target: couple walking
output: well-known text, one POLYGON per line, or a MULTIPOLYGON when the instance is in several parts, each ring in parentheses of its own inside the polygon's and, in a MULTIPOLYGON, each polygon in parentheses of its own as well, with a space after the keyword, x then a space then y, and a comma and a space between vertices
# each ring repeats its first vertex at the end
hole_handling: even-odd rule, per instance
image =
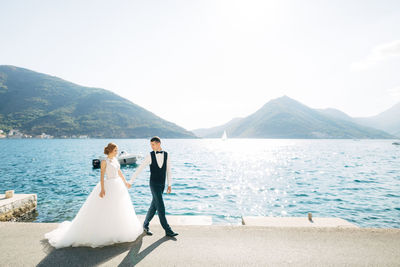
POLYGON ((165 216, 165 208, 162 195, 165 187, 165 183, 166 177, 168 183, 167 194, 171 193, 171 170, 169 160, 168 153, 161 150, 161 141, 159 137, 153 137, 150 142, 153 151, 148 154, 143 162, 137 169, 128 183, 120 169, 120 165, 116 157, 119 148, 113 143, 109 143, 104 149, 107 158, 101 162, 101 175, 100 180, 89 195, 77 214, 72 221, 64 221, 54 230, 45 234, 45 238, 48 239, 50 244, 56 248, 72 246, 82 246, 99 247, 121 242, 130 242, 135 240, 144 232, 148 235, 153 235, 149 228, 149 224, 157 211, 160 222, 165 231, 166 235, 172 237, 178 235, 170 227, 165 216), (141 171, 150 164, 150 188, 152 196, 152 201, 143 224, 142 225, 136 215, 128 190, 141 171))

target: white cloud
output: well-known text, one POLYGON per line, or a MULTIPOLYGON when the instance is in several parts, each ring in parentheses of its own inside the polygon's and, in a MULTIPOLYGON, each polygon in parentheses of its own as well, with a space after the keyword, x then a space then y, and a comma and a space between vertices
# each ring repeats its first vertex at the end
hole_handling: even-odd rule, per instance
POLYGON ((390 59, 400 57, 400 40, 397 40, 392 42, 379 45, 372 49, 369 55, 363 60, 359 62, 356 62, 351 65, 351 69, 354 70, 358 71, 367 69, 381 61, 389 60, 390 59))

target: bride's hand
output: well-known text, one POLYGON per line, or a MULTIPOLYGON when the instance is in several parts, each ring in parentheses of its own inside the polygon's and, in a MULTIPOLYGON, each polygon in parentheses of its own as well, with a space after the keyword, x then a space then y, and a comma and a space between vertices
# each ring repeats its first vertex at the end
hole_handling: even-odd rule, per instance
POLYGON ((132 185, 130 183, 126 182, 125 184, 128 189, 131 188, 132 185))
POLYGON ((102 198, 105 196, 105 191, 103 190, 102 189, 99 195, 101 199, 102 198))

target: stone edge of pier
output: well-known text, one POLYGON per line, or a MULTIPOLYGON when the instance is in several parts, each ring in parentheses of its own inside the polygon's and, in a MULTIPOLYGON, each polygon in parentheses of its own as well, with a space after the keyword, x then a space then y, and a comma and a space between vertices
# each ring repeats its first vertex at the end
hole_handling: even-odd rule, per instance
POLYGON ((242 225, 255 226, 280 227, 345 227, 358 228, 358 226, 347 221, 341 218, 329 217, 317 217, 310 219, 307 217, 275 217, 253 216, 242 216, 242 225))
POLYGON ((36 210, 37 206, 37 194, 16 194, 11 198, 6 198, 4 194, 0 194, 0 221, 4 222, 5 221, 11 221, 16 220, 29 214, 36 210))

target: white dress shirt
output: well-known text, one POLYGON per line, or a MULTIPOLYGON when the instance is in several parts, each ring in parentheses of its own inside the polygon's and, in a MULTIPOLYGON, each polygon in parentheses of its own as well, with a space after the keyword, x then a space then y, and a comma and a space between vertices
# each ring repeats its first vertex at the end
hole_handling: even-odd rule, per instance
MULTIPOLYGON (((139 167, 138 167, 130 180, 130 184, 134 183, 133 182, 144 168, 147 166, 151 165, 152 161, 151 154, 149 153, 139 167)), ((168 186, 171 186, 171 169, 170 160, 170 156, 169 152, 167 158, 166 173, 168 186)), ((164 160, 164 153, 155 153, 157 164, 160 168, 162 167, 164 160)))

